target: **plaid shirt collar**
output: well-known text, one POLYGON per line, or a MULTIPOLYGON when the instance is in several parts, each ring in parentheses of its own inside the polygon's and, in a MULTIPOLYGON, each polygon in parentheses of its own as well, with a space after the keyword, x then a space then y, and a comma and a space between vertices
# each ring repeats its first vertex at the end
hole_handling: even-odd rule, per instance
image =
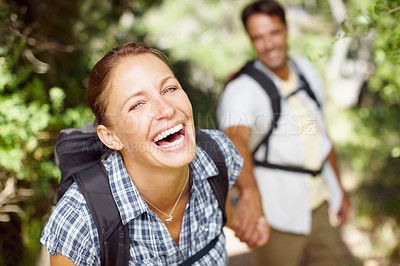
MULTIPOLYGON (((134 183, 131 179, 124 165, 122 157, 118 151, 112 153, 106 158, 103 161, 105 168, 109 175, 109 180, 113 196, 120 213, 123 224, 126 224, 145 212, 151 212, 134 183)), ((214 162, 205 151, 198 147, 196 149, 196 155, 193 161, 189 164, 192 174, 192 178, 203 180, 218 174, 218 170, 214 162)))

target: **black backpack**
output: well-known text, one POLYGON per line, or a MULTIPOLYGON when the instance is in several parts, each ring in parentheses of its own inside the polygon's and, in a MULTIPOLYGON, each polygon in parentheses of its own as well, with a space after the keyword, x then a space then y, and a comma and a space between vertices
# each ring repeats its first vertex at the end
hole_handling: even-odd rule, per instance
MULTIPOLYGON (((98 230, 101 249, 101 265, 128 265, 129 257, 130 242, 127 225, 123 225, 116 205, 112 195, 107 173, 101 161, 102 156, 105 156, 111 150, 103 144, 99 139, 91 122, 80 129, 75 128, 62 130, 59 135, 56 142, 56 163, 59 165, 62 175, 59 188, 59 198, 63 195, 74 181, 77 183, 87 203, 93 217, 98 230)), ((224 157, 220 150, 218 145, 209 135, 202 131, 196 129, 196 142, 212 159, 218 168, 219 174, 208 179, 223 215, 223 226, 226 222, 226 212, 225 207, 228 189, 228 177, 224 157)), ((208 245, 188 259, 181 265, 190 265, 207 253, 217 243, 218 236, 208 244, 208 245)))
MULTIPOLYGON (((254 164, 260 166, 276 169, 309 174, 315 177, 321 173, 326 159, 322 164, 321 168, 317 170, 306 169, 302 167, 275 164, 267 161, 268 157, 268 147, 270 137, 274 130, 277 128, 279 119, 281 114, 281 96, 273 81, 264 73, 254 66, 255 61, 250 61, 241 69, 230 78, 228 82, 229 82, 238 77, 242 74, 246 74, 253 78, 264 90, 271 99, 273 118, 271 124, 270 129, 260 143, 256 147, 253 153, 254 164), (263 144, 267 145, 266 146, 265 161, 255 160, 254 155, 263 144)), ((299 88, 286 97, 287 99, 303 89, 311 99, 315 101, 316 105, 321 109, 321 106, 305 78, 294 61, 292 60, 293 65, 300 80, 299 88)))

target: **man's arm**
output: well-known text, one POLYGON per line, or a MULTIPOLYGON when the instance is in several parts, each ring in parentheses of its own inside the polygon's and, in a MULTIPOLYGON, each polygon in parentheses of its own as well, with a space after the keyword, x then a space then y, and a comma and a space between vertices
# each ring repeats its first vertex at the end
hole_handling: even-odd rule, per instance
POLYGON ((348 197, 346 192, 345 191, 340 178, 340 174, 338 165, 335 152, 333 148, 333 146, 327 158, 327 160, 331 165, 334 171, 337 178, 338 183, 342 191, 343 195, 342 200, 341 207, 338 213, 337 214, 338 222, 337 226, 340 227, 347 221, 348 215, 348 210, 350 205, 348 197))
POLYGON ((244 160, 244 164, 241 173, 237 179, 235 185, 239 190, 240 194, 240 198, 235 210, 234 219, 232 228, 235 232, 236 236, 242 241, 247 243, 249 247, 255 246, 261 246, 267 243, 269 236, 270 228, 265 217, 262 209, 261 196, 258 189, 256 181, 253 174, 253 166, 254 166, 251 152, 248 150, 248 146, 251 130, 246 126, 233 126, 228 128, 224 131, 234 144, 244 160))

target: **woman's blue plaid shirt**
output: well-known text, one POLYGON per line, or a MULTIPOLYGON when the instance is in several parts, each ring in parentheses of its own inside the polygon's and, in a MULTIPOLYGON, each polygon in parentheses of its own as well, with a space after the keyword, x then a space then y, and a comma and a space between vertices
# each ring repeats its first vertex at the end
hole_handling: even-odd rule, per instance
MULTIPOLYGON (((147 205, 139 193, 126 170, 122 158, 118 152, 113 153, 103 161, 109 175, 113 195, 124 224, 128 224, 131 241, 130 252, 130 265, 178 265, 195 253, 199 251, 212 240, 219 235, 217 243, 209 252, 193 265, 227 265, 227 257, 225 245, 225 237, 222 233, 222 215, 216 199, 207 179, 217 174, 218 170, 211 158, 201 148, 197 147, 196 157, 190 164, 193 181, 189 199, 183 219, 179 242, 179 246, 176 245, 164 224, 147 205)), ((58 253, 69 258, 73 262, 78 265, 100 265, 100 245, 96 226, 84 199, 75 182, 57 205, 42 233, 41 241, 47 248, 51 255, 58 253)), ((215 130, 204 130, 217 142, 225 158, 229 180, 229 186, 233 185, 243 166, 243 160, 232 143, 222 132, 215 130)))

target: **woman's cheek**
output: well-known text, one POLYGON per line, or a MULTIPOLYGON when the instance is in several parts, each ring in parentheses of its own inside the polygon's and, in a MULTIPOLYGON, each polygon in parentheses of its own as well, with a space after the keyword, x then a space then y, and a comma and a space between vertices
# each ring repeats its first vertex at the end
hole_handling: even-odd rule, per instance
POLYGON ((118 121, 119 125, 116 126, 120 129, 121 129, 121 133, 127 135, 140 133, 139 132, 141 124, 142 123, 143 124, 138 117, 133 115, 131 115, 123 117, 123 119, 119 119, 115 120, 118 121))

